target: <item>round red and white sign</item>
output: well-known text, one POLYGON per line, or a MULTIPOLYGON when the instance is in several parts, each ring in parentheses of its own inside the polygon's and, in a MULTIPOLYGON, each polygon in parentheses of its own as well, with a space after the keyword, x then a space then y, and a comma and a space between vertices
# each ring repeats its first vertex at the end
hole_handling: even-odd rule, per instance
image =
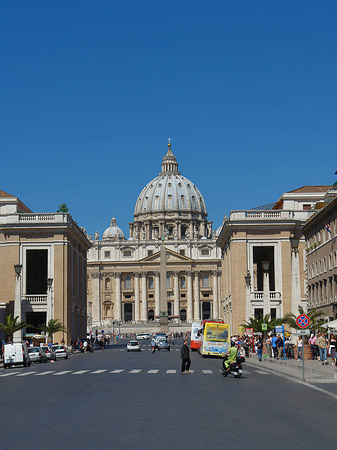
POLYGON ((307 315, 303 314, 302 314, 298 316, 296 320, 297 325, 301 328, 306 328, 308 327, 310 323, 310 319, 307 315))

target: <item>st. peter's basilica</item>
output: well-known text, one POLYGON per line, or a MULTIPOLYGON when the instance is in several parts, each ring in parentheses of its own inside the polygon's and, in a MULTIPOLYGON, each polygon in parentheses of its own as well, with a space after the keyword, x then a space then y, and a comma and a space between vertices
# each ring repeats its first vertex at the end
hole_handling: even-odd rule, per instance
POLYGON ((177 159, 173 154, 169 142, 167 154, 163 158, 160 174, 146 185, 136 200, 133 222, 129 224, 129 239, 117 225, 116 219, 112 218, 110 225, 104 232, 101 240, 97 232, 92 242, 92 247, 88 253, 88 326, 110 326, 113 321, 132 323, 142 323, 155 320, 159 317, 160 293, 160 248, 163 244, 166 249, 166 262, 167 308, 170 322, 189 322, 202 319, 223 317, 221 302, 221 251, 216 245, 217 232, 212 230, 212 222, 208 220, 205 202, 198 188, 178 171, 177 159))

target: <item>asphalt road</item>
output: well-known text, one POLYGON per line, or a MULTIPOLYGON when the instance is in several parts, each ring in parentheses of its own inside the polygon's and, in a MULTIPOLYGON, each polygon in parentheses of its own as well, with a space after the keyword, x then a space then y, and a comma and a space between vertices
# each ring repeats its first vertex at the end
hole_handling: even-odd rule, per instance
POLYGON ((221 361, 217 359, 204 359, 195 353, 191 354, 193 374, 180 374, 180 341, 170 353, 162 351, 152 354, 149 350, 149 341, 144 341, 141 353, 127 352, 123 343, 92 354, 78 354, 52 364, 35 364, 28 368, 14 368, 0 371, 0 400, 1 404, 0 429, 1 449, 101 449, 137 450, 274 449, 301 449, 306 450, 336 447, 335 427, 337 416, 337 400, 308 387, 248 366, 243 378, 222 377, 219 371, 221 361))

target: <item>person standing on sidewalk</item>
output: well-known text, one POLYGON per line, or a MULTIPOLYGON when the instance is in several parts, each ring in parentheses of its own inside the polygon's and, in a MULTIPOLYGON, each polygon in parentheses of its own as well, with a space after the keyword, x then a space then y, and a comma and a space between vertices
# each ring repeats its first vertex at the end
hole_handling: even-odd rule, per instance
POLYGON ((278 359, 278 353, 277 342, 277 338, 274 334, 271 340, 271 345, 273 353, 273 355, 274 359, 278 359))
POLYGON ((319 348, 320 358, 322 365, 326 365, 328 364, 327 359, 327 349, 328 341, 325 336, 325 333, 320 333, 318 338, 316 342, 319 348))
POLYGON ((184 342, 181 348, 181 358, 182 360, 181 373, 190 373, 189 369, 191 364, 191 362, 189 354, 190 351, 188 345, 188 341, 186 340, 184 340, 184 342))
POLYGON ((283 340, 281 336, 279 335, 277 339, 277 346, 278 354, 278 358, 282 358, 282 356, 284 356, 283 340))
POLYGON ((298 361, 302 360, 303 358, 303 341, 302 336, 299 336, 297 343, 297 347, 298 361))
POLYGON ((263 361, 262 360, 263 345, 262 338, 259 338, 257 345, 257 353, 259 361, 263 361))
POLYGON ((310 345, 310 347, 312 355, 312 360, 313 360, 317 359, 316 350, 316 343, 317 337, 312 333, 308 341, 308 342, 310 345))
POLYGON ((331 334, 330 337, 329 343, 330 345, 330 349, 331 363, 332 365, 336 365, 336 351, 337 341, 335 336, 333 335, 335 334, 331 334))

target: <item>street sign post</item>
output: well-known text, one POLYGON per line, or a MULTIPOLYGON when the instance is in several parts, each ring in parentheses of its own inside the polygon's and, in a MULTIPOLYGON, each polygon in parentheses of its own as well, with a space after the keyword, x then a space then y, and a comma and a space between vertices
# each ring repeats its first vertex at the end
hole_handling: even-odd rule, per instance
POLYGON ((282 359, 289 359, 286 357, 285 350, 285 341, 284 326, 282 325, 280 326, 275 326, 275 333, 282 333, 283 335, 283 352, 284 354, 282 359))
POLYGON ((305 376, 304 357, 304 336, 307 335, 307 331, 311 332, 310 331, 305 329, 310 326, 310 318, 305 314, 301 314, 297 317, 296 322, 298 326, 301 330, 299 330, 302 337, 302 359, 303 375, 302 379, 305 380, 305 376))
POLYGON ((269 326, 265 323, 263 323, 262 326, 262 331, 267 331, 268 327, 269 326))

